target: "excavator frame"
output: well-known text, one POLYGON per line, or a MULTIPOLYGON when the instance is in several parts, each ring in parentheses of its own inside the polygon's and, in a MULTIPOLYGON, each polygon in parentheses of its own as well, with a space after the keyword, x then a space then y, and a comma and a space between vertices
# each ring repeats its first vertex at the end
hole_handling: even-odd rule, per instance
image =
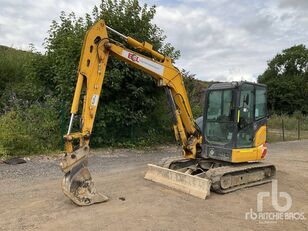
MULTIPOLYGON (((152 45, 146 42, 142 43, 128 36, 122 34, 107 26, 103 20, 99 20, 89 30, 85 36, 78 69, 78 77, 71 109, 71 116, 68 131, 64 137, 65 143, 65 154, 61 162, 61 168, 65 175, 62 182, 62 191, 75 203, 81 206, 108 201, 107 196, 97 193, 90 173, 87 167, 88 163, 89 143, 94 122, 109 56, 111 55, 127 64, 148 74, 156 80, 157 86, 165 88, 173 115, 173 127, 176 139, 182 143, 182 156, 176 160, 169 160, 158 166, 151 164, 145 178, 191 194, 200 198, 206 198, 209 194, 214 174, 217 180, 217 172, 209 171, 206 167, 202 169, 202 165, 223 166, 230 165, 219 161, 202 158, 202 132, 195 122, 180 71, 173 64, 171 58, 165 56, 152 49, 152 45), (72 132, 74 117, 78 112, 80 100, 83 90, 85 90, 81 120, 81 132, 72 132), (109 39, 108 30, 124 39, 129 45, 139 52, 133 51, 113 40, 109 39), (75 150, 74 143, 79 140, 79 146, 75 150)), ((254 170, 258 170, 256 174, 252 173, 256 179, 263 178, 267 175, 269 181, 274 174, 274 169, 271 165, 258 167, 250 167, 254 170), (265 174, 259 169, 267 169, 265 174)), ((236 167, 227 170, 227 181, 231 182, 233 178, 229 179, 233 172, 238 173, 236 167)), ((239 171, 243 172, 247 170, 241 165, 239 171)), ((220 172, 220 177, 224 178, 224 173, 220 172)), ((243 157, 241 162, 249 161, 243 157)))

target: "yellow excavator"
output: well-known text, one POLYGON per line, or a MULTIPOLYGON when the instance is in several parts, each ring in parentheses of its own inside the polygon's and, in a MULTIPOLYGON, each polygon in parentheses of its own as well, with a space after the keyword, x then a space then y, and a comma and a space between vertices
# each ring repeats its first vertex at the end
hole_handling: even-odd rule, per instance
POLYGON ((62 189, 65 195, 78 205, 82 206, 107 201, 108 197, 97 192, 87 166, 88 165, 89 143, 109 56, 111 55, 127 64, 148 74, 156 80, 157 86, 165 89, 172 112, 173 118, 173 127, 176 139, 182 144, 182 153, 179 157, 162 160, 159 165, 148 164, 148 169, 145 178, 195 196, 204 199, 210 194, 210 190, 220 193, 226 193, 247 187, 270 182, 276 173, 275 166, 259 160, 264 160, 267 151, 266 136, 267 111, 266 106, 266 85, 247 82, 217 83, 213 84, 206 90, 203 116, 194 120, 181 73, 173 64, 171 59, 154 50, 151 44, 145 42, 141 43, 133 38, 122 34, 107 26, 103 20, 99 20, 90 28, 85 37, 81 54, 78 72, 78 77, 71 110, 71 114, 68 131, 64 137, 65 143, 65 153, 61 161, 61 168, 65 175, 62 182, 62 189), (72 132, 74 117, 77 113, 82 92, 84 92, 80 132, 72 132), (118 35, 137 51, 130 50, 120 43, 109 38, 108 32, 118 35))

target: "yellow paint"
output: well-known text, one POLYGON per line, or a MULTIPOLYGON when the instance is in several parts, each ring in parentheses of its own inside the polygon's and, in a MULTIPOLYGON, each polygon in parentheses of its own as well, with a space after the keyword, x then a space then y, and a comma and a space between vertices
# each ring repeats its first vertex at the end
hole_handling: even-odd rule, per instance
POLYGON ((255 146, 257 147, 261 145, 266 143, 266 125, 262 126, 261 126, 256 133, 255 138, 255 146))
POLYGON ((152 44, 146 42, 140 43, 140 42, 136 40, 131 37, 127 37, 127 43, 131 45, 136 48, 141 49, 149 53, 158 60, 161 61, 163 61, 165 58, 166 57, 156 51, 151 48, 153 48, 152 44))
POLYGON ((170 58, 163 55, 152 49, 152 44, 145 42, 142 43, 130 37, 127 37, 127 42, 139 51, 144 51, 152 56, 150 57, 146 56, 128 49, 108 39, 108 35, 106 26, 103 20, 100 20, 91 27, 87 33, 84 40, 78 71, 78 78, 72 105, 71 113, 77 114, 82 88, 85 87, 86 93, 83 103, 82 118, 82 131, 73 136, 68 135, 71 139, 66 139, 67 152, 71 152, 72 140, 75 139, 80 139, 80 145, 90 143, 88 138, 92 131, 93 125, 104 78, 106 68, 109 55, 111 55, 118 59, 123 61, 130 65, 147 73, 157 80, 159 86, 166 86, 170 88, 177 108, 176 114, 178 123, 175 126, 178 137, 182 143, 185 157, 195 158, 197 149, 196 146, 202 143, 201 135, 196 132, 196 128, 187 94, 180 71, 174 67, 170 58), (99 37, 101 40, 97 43, 93 42, 99 37), (187 136, 190 137, 188 141, 187 136))
POLYGON ((238 112, 237 123, 239 123, 240 119, 240 110, 238 110, 238 112))
POLYGON ((261 126, 256 133, 255 138, 255 143, 254 141, 255 146, 254 148, 238 149, 233 149, 232 152, 232 162, 237 163, 251 161, 255 161, 263 159, 261 158, 263 150, 264 149, 267 147, 265 146, 266 140, 266 125, 262 126, 261 126))
POLYGON ((253 161, 257 159, 257 148, 249 148, 245 149, 233 149, 232 152, 232 162, 234 163, 238 163, 250 161, 253 161))

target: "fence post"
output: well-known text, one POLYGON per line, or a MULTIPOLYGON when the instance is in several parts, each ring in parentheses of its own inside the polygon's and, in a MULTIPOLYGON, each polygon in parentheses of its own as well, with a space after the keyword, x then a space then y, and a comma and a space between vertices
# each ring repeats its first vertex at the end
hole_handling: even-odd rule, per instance
POLYGON ((300 140, 300 119, 298 117, 298 140, 300 140))
POLYGON ((282 137, 283 135, 282 139, 283 137, 283 141, 285 141, 285 134, 284 125, 284 121, 282 118, 282 137))

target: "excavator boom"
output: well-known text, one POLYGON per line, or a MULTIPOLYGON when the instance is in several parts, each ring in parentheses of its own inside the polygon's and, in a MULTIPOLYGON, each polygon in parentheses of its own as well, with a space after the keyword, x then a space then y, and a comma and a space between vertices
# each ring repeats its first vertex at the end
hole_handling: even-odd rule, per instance
MULTIPOLYGON (((100 20, 91 27, 87 33, 84 40, 78 71, 78 77, 71 110, 71 117, 67 135, 64 136, 66 153, 61 163, 62 170, 65 174, 62 184, 62 189, 65 195, 69 197, 75 203, 82 206, 107 201, 107 197, 96 192, 90 173, 87 167, 89 148, 89 141, 92 130, 107 65, 109 54, 135 68, 147 73, 155 79, 159 87, 164 87, 166 91, 173 115, 173 126, 176 138, 182 143, 182 153, 184 158, 195 158, 200 149, 202 139, 200 131, 195 124, 186 91, 180 71, 174 67, 170 58, 163 55, 153 49, 151 44, 144 42, 142 43, 130 37, 124 35, 105 25, 104 21, 100 20), (83 89, 85 90, 85 95, 83 99, 83 105, 81 121, 82 128, 80 132, 72 132, 74 117, 78 112, 80 99, 83 89), (139 52, 130 50, 116 42, 108 38, 108 30, 120 36, 132 47, 139 52), (75 140, 79 140, 79 145, 76 151, 73 144, 75 140)), ((189 193, 189 188, 184 189, 183 182, 189 180, 185 173, 181 173, 182 181, 172 180, 179 177, 171 170, 165 169, 165 174, 161 174, 161 169, 151 166, 145 178, 155 181, 160 181, 161 183, 189 193), (161 176, 165 176, 165 180, 161 180, 161 176)), ((191 178, 204 191, 204 195, 209 193, 210 182, 205 179, 198 180, 191 178), (209 187, 203 188, 204 183, 209 187)))

